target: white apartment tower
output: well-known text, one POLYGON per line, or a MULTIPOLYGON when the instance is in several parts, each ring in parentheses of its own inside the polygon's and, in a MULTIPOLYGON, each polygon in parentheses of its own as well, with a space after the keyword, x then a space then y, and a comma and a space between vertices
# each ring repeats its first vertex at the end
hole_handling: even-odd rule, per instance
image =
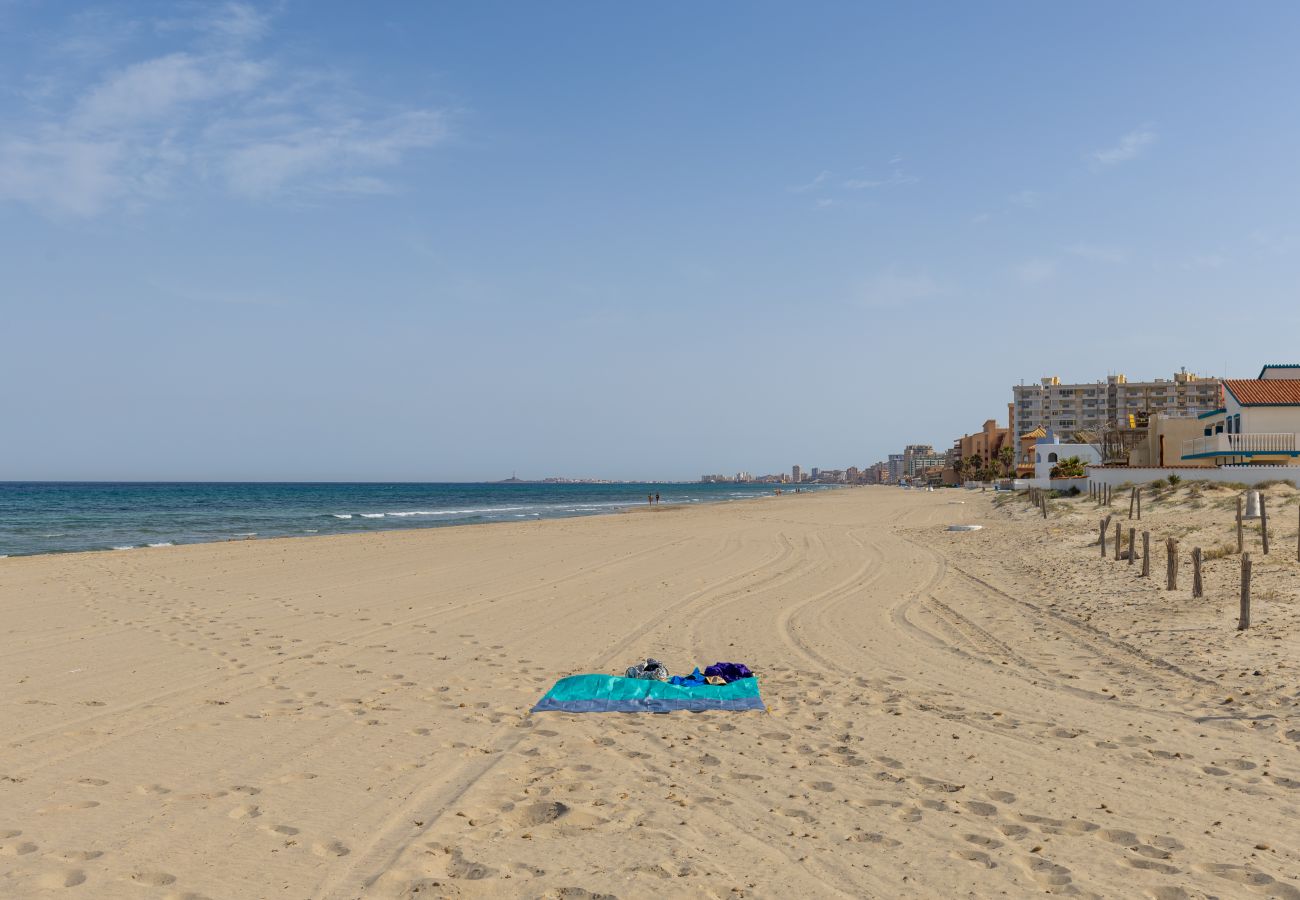
POLYGON ((1097 429, 1113 423, 1127 426, 1129 415, 1161 413, 1174 416, 1193 415, 1220 407, 1220 379, 1198 376, 1183 369, 1171 378, 1144 382, 1129 382, 1124 374, 1111 375, 1103 382, 1064 384, 1055 376, 1041 378, 1038 384, 1013 386, 1013 432, 1017 437, 1040 427, 1066 436, 1074 431, 1097 429))

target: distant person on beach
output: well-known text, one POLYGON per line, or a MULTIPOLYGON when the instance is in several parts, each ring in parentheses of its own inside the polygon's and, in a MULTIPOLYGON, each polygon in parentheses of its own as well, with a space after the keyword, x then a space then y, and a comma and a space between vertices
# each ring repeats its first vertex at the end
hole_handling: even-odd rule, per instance
POLYGON ((654 496, 654 502, 656 505, 660 503, 660 495, 657 491, 654 496))
POLYGON ((653 495, 648 494, 647 497, 648 505, 653 505, 654 500, 653 495))

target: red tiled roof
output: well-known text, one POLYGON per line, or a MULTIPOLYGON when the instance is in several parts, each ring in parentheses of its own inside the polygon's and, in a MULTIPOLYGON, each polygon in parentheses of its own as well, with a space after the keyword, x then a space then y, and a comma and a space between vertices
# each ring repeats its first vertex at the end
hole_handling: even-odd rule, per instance
POLYGON ((1228 379, 1223 382, 1226 388, 1242 406, 1260 405, 1300 405, 1300 379, 1268 379, 1262 380, 1240 379, 1228 379))

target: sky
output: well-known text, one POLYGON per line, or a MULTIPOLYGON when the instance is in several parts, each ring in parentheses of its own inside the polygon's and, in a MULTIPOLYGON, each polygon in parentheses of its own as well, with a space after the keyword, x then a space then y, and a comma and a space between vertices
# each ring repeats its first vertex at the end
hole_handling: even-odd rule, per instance
POLYGON ((911 442, 944 446, 993 417, 1004 423, 1012 385, 1054 374, 1067 381, 1169 377, 1181 366, 1202 374, 1253 377, 1263 362, 1300 362, 1300 175, 1299 6, 1292 3, 1046 3, 502 2, 82 3, 0 0, 0 480, 484 480, 552 475, 686 480, 704 473, 865 466, 911 442))

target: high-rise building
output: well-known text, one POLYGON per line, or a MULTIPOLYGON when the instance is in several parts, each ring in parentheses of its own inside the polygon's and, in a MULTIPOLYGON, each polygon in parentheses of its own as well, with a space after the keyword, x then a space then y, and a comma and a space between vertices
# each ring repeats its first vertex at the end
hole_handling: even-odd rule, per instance
POLYGON ((1124 374, 1112 375, 1102 382, 1062 384, 1056 376, 1044 377, 1036 384, 1013 386, 1012 435, 1018 437, 1039 427, 1066 436, 1076 431, 1095 430, 1115 425, 1127 427, 1131 415, 1135 421, 1156 413, 1177 416, 1193 415, 1220 407, 1221 392, 1218 379, 1199 376, 1183 369, 1171 378, 1144 382, 1129 382, 1124 374))
POLYGON ((791 472, 791 478, 794 483, 797 484, 801 482, 802 471, 800 465, 793 465, 791 472))
POLYGON ((897 483, 902 480, 905 475, 905 455, 901 454, 889 454, 887 464, 888 479, 890 483, 897 483))

